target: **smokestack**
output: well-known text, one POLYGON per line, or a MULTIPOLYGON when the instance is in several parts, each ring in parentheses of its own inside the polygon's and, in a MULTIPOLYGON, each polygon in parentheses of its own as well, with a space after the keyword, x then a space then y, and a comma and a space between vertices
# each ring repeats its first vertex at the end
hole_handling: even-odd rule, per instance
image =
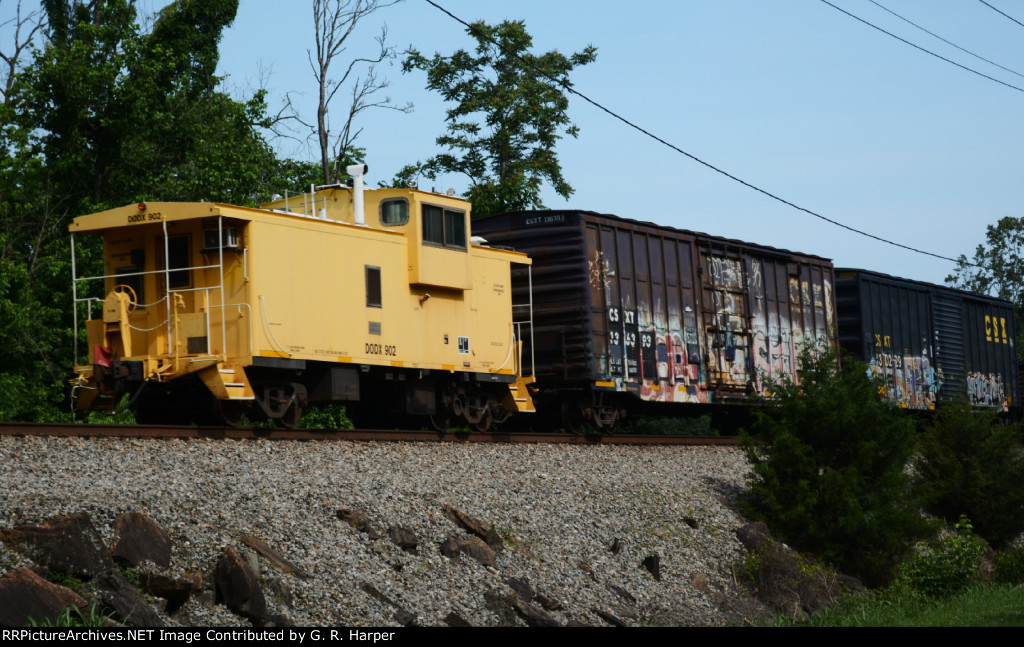
POLYGON ((364 164, 351 165, 346 167, 346 171, 353 179, 353 204, 355 217, 354 224, 364 226, 365 222, 363 191, 363 175, 368 172, 368 166, 364 164))

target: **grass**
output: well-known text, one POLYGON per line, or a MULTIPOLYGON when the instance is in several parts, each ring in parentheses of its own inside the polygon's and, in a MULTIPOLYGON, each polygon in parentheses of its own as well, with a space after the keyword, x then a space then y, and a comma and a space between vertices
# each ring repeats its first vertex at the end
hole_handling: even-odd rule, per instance
POLYGON ((66 607, 59 615, 55 622, 47 618, 38 619, 30 618, 26 625, 30 627, 97 627, 104 626, 107 620, 113 618, 112 614, 103 614, 96 602, 92 602, 83 610, 73 606, 66 607))
POLYGON ((781 618, 775 622, 778 626, 853 627, 1024 627, 1024 587, 1007 585, 977 584, 947 598, 936 600, 917 595, 886 592, 856 596, 835 607, 824 610, 812 616, 806 622, 794 623, 781 618))

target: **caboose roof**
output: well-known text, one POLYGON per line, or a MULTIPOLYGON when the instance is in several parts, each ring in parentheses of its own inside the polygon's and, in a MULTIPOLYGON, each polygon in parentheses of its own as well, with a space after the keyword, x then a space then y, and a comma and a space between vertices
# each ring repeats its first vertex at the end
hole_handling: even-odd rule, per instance
POLYGON ((121 227, 200 218, 221 216, 244 220, 252 220, 254 215, 267 212, 262 210, 216 203, 149 202, 129 205, 78 217, 68 226, 71 233, 101 233, 108 229, 121 227))

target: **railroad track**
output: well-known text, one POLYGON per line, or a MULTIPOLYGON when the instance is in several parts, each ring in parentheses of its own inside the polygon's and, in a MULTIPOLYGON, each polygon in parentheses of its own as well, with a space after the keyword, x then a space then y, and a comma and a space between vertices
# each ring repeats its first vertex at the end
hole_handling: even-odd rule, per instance
POLYGON ((610 445, 738 445, 737 438, 709 436, 619 435, 590 436, 560 433, 500 432, 491 433, 348 429, 268 429, 180 426, 61 423, 40 423, 0 422, 0 436, 109 437, 130 438, 201 439, 255 439, 278 440, 330 441, 425 442, 469 442, 610 445))

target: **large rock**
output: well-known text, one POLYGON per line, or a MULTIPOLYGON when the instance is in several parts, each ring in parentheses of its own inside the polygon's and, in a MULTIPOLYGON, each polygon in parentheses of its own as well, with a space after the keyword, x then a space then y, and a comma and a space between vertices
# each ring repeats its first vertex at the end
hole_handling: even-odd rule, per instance
POLYGON ((166 625, 151 607, 135 585, 127 580, 121 573, 114 569, 95 578, 92 583, 97 589, 96 598, 106 606, 114 609, 117 613, 121 622, 128 625, 140 627, 161 627, 166 625))
POLYGON ((228 547, 216 566, 214 576, 217 600, 233 611, 249 619, 256 625, 262 624, 266 611, 266 602, 259 585, 258 576, 235 549, 228 547))
POLYGON ((170 613, 174 613, 187 602, 191 595, 201 591, 201 585, 185 577, 175 577, 167 575, 151 573, 140 573, 140 585, 145 592, 153 596, 167 600, 166 611, 170 613))
POLYGON ((767 543, 773 541, 771 533, 766 524, 762 521, 748 523, 735 531, 737 538, 747 550, 757 550, 767 543))
POLYGON ((0 626, 9 627, 23 627, 31 620, 46 621, 55 624, 64 609, 70 606, 79 607, 86 605, 86 600, 68 588, 46 581, 28 568, 18 568, 0 577, 0 626))
POLYGON ((284 572, 294 575, 299 578, 305 580, 310 579, 310 576, 299 567, 287 559, 276 550, 272 548, 262 540, 258 538, 250 536, 242 536, 240 539, 245 545, 250 547, 269 560, 276 566, 284 572))
POLYGON ((371 526, 368 515, 359 510, 349 509, 339 509, 336 513, 337 518, 346 522, 352 527, 357 530, 366 533, 371 540, 380 538, 380 534, 371 526))
POLYGON ((450 536, 440 545, 440 552, 447 557, 457 559, 464 555, 472 558, 487 567, 494 567, 496 563, 496 555, 489 545, 477 536, 450 536))
POLYGON ((498 591, 490 591, 485 593, 485 606, 499 617, 502 626, 519 626, 519 620, 532 627, 558 627, 562 625, 559 621, 537 606, 523 600, 518 591, 508 595, 498 591))
POLYGON ((798 620, 834 604, 846 594, 864 590, 863 585, 854 578, 840 576, 830 569, 822 567, 783 544, 757 533, 755 540, 761 545, 747 555, 742 571, 745 575, 743 583, 749 588, 759 601, 780 613, 788 615, 791 619, 798 620))
POLYGON ((479 520, 457 509, 450 505, 446 504, 443 507, 444 514, 451 520, 464 529, 482 539, 495 552, 501 551, 504 546, 504 541, 494 528, 493 524, 479 520))
POLYGON ((27 556, 37 564, 50 570, 66 572, 83 579, 90 579, 109 570, 110 561, 106 556, 102 540, 87 513, 79 513, 72 515, 52 518, 38 525, 23 525, 0 530, 0 540, 9 548, 27 556))
POLYGON ((131 512, 117 515, 114 522, 115 539, 110 549, 110 555, 115 562, 135 568, 145 561, 149 561, 166 570, 170 564, 172 544, 168 535, 153 521, 141 513, 131 512))
POLYGON ((419 541, 417 535, 411 530, 404 526, 393 526, 388 529, 388 535, 392 542, 398 546, 404 551, 413 554, 417 554, 417 548, 419 541))
POLYGON ((409 627, 414 627, 418 626, 418 619, 416 614, 404 608, 397 602, 393 600, 370 583, 364 581, 360 583, 360 588, 369 595, 382 602, 389 605, 395 609, 393 617, 399 624, 409 627))
POLYGON ((641 567, 652 575, 656 581, 661 581, 660 566, 660 556, 656 553, 653 554, 645 557, 641 564, 641 567))

